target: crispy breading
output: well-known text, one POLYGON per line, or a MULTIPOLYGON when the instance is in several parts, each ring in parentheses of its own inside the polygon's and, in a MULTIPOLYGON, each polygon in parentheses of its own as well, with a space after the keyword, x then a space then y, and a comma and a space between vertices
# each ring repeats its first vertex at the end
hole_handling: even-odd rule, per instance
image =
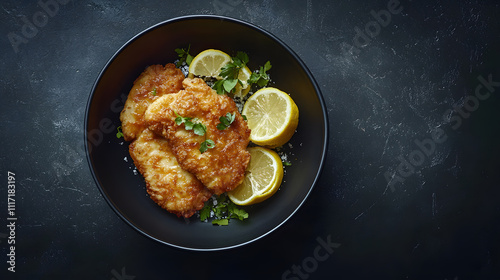
POLYGON ((196 211, 201 209, 212 194, 195 176, 184 170, 180 167, 168 144, 167 140, 155 134, 146 128, 134 142, 129 147, 129 151, 136 167, 145 179, 147 191, 151 199, 163 208, 172 213, 187 218, 191 217, 196 211))
POLYGON ((170 63, 164 66, 160 65, 153 65, 146 68, 135 81, 126 101, 123 109, 120 115, 120 119, 122 124, 122 130, 125 141, 131 141, 139 137, 139 135, 147 126, 144 122, 143 115, 147 108, 153 101, 166 94, 177 93, 182 87, 182 82, 185 77, 181 70, 176 68, 174 64, 170 63))
POLYGON ((186 78, 183 82, 184 89, 175 94, 164 95, 149 106, 144 116, 151 130, 158 134, 162 135, 168 140, 173 152, 182 168, 193 174, 210 190, 218 195, 231 190, 238 186, 243 180, 246 168, 250 159, 250 155, 246 148, 249 142, 250 131, 246 122, 240 114, 233 99, 225 95, 219 95, 202 80, 198 78, 186 78), (205 125, 207 129, 205 136, 196 136, 192 130, 187 131, 183 124, 177 125, 175 121, 177 114, 181 116, 196 119, 205 125), (220 122, 219 118, 228 113, 236 114, 234 122, 226 129, 220 130, 216 127, 220 122), (215 141, 215 146, 201 154, 199 149, 201 144, 206 138, 215 141))

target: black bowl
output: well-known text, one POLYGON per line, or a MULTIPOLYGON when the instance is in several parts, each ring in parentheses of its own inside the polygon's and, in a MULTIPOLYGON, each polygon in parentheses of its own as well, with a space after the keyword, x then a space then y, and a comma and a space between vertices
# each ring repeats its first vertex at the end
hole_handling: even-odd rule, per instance
POLYGON ((255 241, 276 229, 293 215, 309 195, 318 178, 323 165, 327 148, 328 132, 327 115, 319 88, 307 67, 293 51, 275 36, 258 27, 242 21, 220 16, 188 16, 165 21, 149 28, 133 38, 114 54, 97 78, 88 101, 85 119, 85 137, 88 162, 96 183, 107 202, 121 218, 138 231, 155 240, 175 247, 194 250, 217 250, 235 247, 255 241), (119 114, 135 78, 149 65, 173 62, 177 59, 176 48, 186 48, 190 44, 190 53, 194 55, 205 49, 211 48, 220 49, 231 55, 239 51, 245 51, 250 57, 249 68, 254 69, 270 60, 273 66, 269 72, 274 86, 290 94, 298 106, 300 114, 297 131, 285 149, 294 156, 289 159, 292 165, 287 167, 283 184, 275 195, 264 202, 243 208, 249 212, 249 218, 243 221, 231 219, 229 226, 216 226, 193 217, 189 219, 179 218, 156 205, 147 195, 143 177, 135 171, 128 152, 128 143, 116 137, 116 128, 120 125, 119 114))

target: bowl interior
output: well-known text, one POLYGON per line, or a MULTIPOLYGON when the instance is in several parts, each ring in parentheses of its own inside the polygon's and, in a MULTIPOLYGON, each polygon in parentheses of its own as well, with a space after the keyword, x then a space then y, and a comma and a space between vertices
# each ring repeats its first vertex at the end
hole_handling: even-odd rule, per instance
POLYGON ((215 16, 194 16, 170 20, 149 28, 125 44, 109 61, 95 83, 87 108, 85 137, 89 164, 96 182, 105 198, 118 215, 140 232, 160 242, 182 248, 198 250, 213 250, 229 248, 251 242, 269 233, 289 218, 300 206, 307 197, 319 175, 326 152, 327 134, 327 121, 326 112, 319 89, 308 70, 296 55, 284 44, 266 31, 241 21, 215 16), (245 51, 250 57, 249 68, 255 70, 268 60, 273 64, 270 73, 274 86, 290 94, 299 108, 299 127, 286 149, 290 155, 291 166, 287 167, 283 183, 280 189, 274 196, 262 203, 245 207, 251 217, 244 221, 231 220, 229 226, 214 226, 210 223, 202 223, 194 216, 189 219, 180 218, 160 208, 147 196, 143 177, 134 170, 134 166, 128 152, 128 143, 116 137, 116 129, 120 124, 119 115, 134 80, 148 65, 172 63, 177 59, 176 48, 185 48, 191 46, 191 54, 195 55, 204 49, 213 48, 222 50, 231 55, 235 55, 237 51, 245 51))

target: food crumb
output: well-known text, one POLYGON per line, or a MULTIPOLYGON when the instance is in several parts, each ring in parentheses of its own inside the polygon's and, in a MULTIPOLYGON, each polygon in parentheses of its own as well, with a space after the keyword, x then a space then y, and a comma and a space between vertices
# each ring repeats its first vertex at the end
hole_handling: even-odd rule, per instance
POLYGON ((183 62, 181 67, 180 68, 180 69, 185 76, 186 77, 188 76, 189 70, 189 66, 184 62, 183 62))
POLYGON ((288 155, 286 153, 282 153, 280 156, 280 157, 282 161, 283 162, 287 162, 288 158, 288 155))

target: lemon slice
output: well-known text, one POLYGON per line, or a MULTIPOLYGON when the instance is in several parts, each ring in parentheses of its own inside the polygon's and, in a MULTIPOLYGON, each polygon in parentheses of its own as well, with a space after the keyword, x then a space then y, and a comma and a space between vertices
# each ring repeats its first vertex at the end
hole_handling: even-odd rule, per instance
POLYGON ((283 178, 283 168, 281 159, 277 153, 272 150, 262 147, 251 147, 247 149, 250 152, 251 158, 248 166, 246 170, 246 175, 242 183, 233 190, 227 193, 229 198, 237 205, 250 205, 256 203, 261 202, 270 197, 279 189, 283 178))
POLYGON ((248 84, 248 80, 250 77, 252 73, 250 69, 246 66, 245 67, 240 69, 238 75, 238 79, 242 82, 243 86, 239 83, 237 83, 235 87, 234 94, 235 97, 239 97, 241 98, 247 95, 250 90, 251 86, 248 84))
POLYGON ((298 125, 298 121, 299 113, 298 108, 292 98, 286 93, 278 89, 271 87, 267 87, 259 90, 249 97, 244 106, 241 114, 246 116, 248 121, 248 127, 251 129, 250 140, 257 145, 273 148, 281 146, 289 141, 295 132, 298 125))
POLYGON ((231 57, 227 54, 219 50, 212 49, 208 49, 203 51, 193 58, 190 64, 188 72, 188 77, 192 78, 195 76, 200 76, 218 78, 222 67, 231 61, 231 57))

